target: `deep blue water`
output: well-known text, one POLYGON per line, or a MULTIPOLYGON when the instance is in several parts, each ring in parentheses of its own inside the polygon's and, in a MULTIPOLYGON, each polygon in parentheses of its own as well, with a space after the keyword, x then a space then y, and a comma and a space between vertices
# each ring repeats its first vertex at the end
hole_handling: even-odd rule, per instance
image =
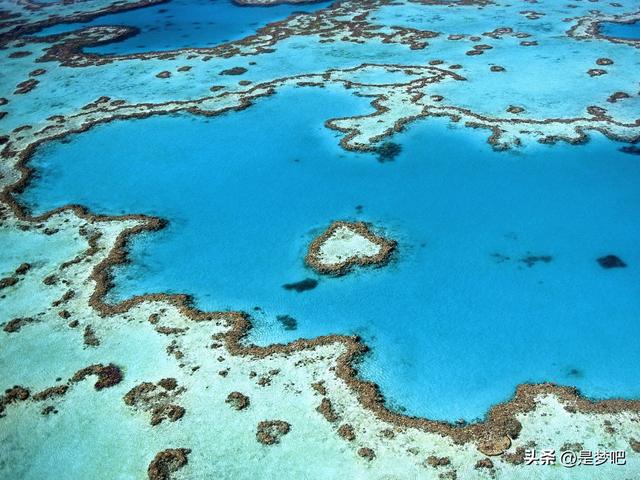
POLYGON ((290 5, 284 4, 267 7, 251 7, 237 6, 230 0, 172 0, 163 4, 99 17, 87 23, 60 24, 43 30, 38 35, 46 35, 67 32, 89 26, 112 25, 124 25, 140 28, 140 33, 121 42, 88 48, 84 51, 101 54, 123 54, 170 50, 191 47, 209 47, 255 34, 256 30, 269 23, 281 20, 296 12, 312 12, 330 5, 330 1, 308 4, 290 5))
POLYGON ((605 36, 630 40, 640 40, 640 21, 637 21, 633 23, 601 22, 599 25, 600 33, 605 36))
POLYGON ((218 117, 171 116, 111 123, 38 149, 33 162, 40 174, 21 199, 39 212, 68 203, 81 203, 102 214, 146 213, 170 219, 167 230, 138 237, 131 247, 132 265, 117 270, 114 298, 161 291, 192 293, 203 309, 243 309, 254 313, 253 341, 265 343, 332 333, 359 333, 374 350, 361 365, 361 375, 379 383, 391 406, 419 415, 448 420, 480 418, 491 404, 510 398, 518 382, 549 380, 577 386, 590 397, 640 396, 640 351, 635 340, 640 336, 640 187, 639 158, 618 151, 619 144, 598 137, 585 146, 535 144, 512 152, 493 152, 486 143, 486 131, 449 127, 444 119, 417 122, 393 139, 403 147, 396 161, 380 164, 374 155, 347 152, 338 147, 339 135, 323 127, 325 119, 368 112, 367 100, 336 89, 289 89, 242 111, 218 117), (384 268, 361 270, 342 278, 321 278, 316 289, 300 293, 283 289, 282 284, 319 277, 304 267, 303 256, 310 241, 336 218, 373 221, 400 244, 395 262, 384 268), (597 258, 613 252, 627 262, 628 268, 606 270, 597 265, 597 258), (287 314, 297 319, 297 330, 287 330, 275 317, 287 314), (552 256, 552 260, 527 266, 526 256, 552 256))

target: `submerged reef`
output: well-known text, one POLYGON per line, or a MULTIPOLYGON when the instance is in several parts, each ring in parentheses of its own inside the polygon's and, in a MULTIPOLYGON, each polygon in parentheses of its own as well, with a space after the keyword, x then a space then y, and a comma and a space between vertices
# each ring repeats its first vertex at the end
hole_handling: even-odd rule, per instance
POLYGON ((95 390, 100 390, 111 387, 121 382, 122 378, 122 372, 118 367, 112 364, 106 365, 98 364, 94 364, 77 371, 70 380, 70 382, 78 382, 83 380, 88 376, 98 376, 97 380, 94 385, 95 390))
POLYGON ((161 380, 156 384, 149 382, 145 382, 138 385, 129 391, 123 398, 126 405, 149 412, 151 415, 150 424, 153 426, 160 424, 165 419, 174 422, 182 418, 185 413, 185 409, 181 406, 174 403, 181 394, 185 392, 185 388, 178 386, 175 378, 166 378, 161 380))
POLYGON ((382 163, 392 161, 400 154, 401 150, 401 145, 391 142, 385 142, 379 146, 377 151, 378 153, 378 160, 382 163))
POLYGON ((281 420, 269 420, 267 421, 263 421, 258 424, 256 437, 259 442, 265 445, 273 445, 279 443, 281 438, 290 432, 290 424, 281 420))
POLYGON ((177 449, 168 449, 158 453, 148 467, 148 480, 170 480, 173 478, 172 474, 178 471, 188 463, 188 456, 191 451, 190 449, 181 448, 177 449))
POLYGON ((250 399, 246 396, 239 392, 231 392, 228 396, 225 402, 229 404, 236 410, 243 410, 250 406, 250 399))
POLYGON ((301 293, 305 291, 314 289, 318 285, 318 281, 310 278, 306 278, 306 279, 293 283, 284 284, 283 287, 286 290, 292 290, 301 293))
POLYGON ((624 153, 626 153, 636 155, 640 155, 640 147, 635 146, 631 145, 633 146, 625 146, 620 148, 620 150, 624 153))
POLYGON ((621 259, 615 255, 610 254, 605 256, 597 258, 597 261, 601 267, 606 269, 617 268, 623 268, 627 266, 625 262, 621 259))
MULTIPOLYGON (((155 293, 117 302, 110 301, 114 267, 130 262, 127 247, 132 237, 165 228, 165 219, 141 214, 99 215, 80 205, 66 205, 36 216, 17 200, 36 174, 28 164, 37 148, 105 123, 185 112, 206 117, 235 113, 285 89, 340 89, 370 99, 370 110, 324 122, 346 150, 371 152, 386 163, 402 153, 392 136, 419 119, 444 118, 461 128, 485 130, 488 144, 496 150, 517 149, 526 143, 585 143, 593 133, 632 145, 640 139, 637 79, 629 51, 637 53, 638 41, 601 35, 601 22, 635 22, 640 16, 629 2, 562 6, 536 4, 536 10, 485 0, 344 1, 260 27, 250 35, 209 47, 102 56, 91 49, 136 37, 136 26, 87 24, 71 30, 41 31, 52 26, 90 21, 100 16, 161 5, 165 0, 56 2, 7 2, 0 7, 0 45, 5 81, 0 87, 0 231, 13 250, 0 277, 1 368, 0 429, 4 450, 0 473, 3 478, 41 478, 53 472, 61 478, 204 478, 274 477, 286 469, 297 477, 324 478, 346 477, 445 478, 545 478, 550 467, 524 464, 526 450, 556 448, 625 451, 627 464, 599 466, 602 478, 625 479, 640 473, 640 402, 633 399, 589 400, 574 388, 544 382, 518 385, 512 397, 492 407, 481 421, 455 423, 408 416, 389 408, 378 386, 359 377, 358 362, 369 350, 360 337, 336 334, 259 346, 248 341, 251 319, 244 311, 198 311, 189 295, 155 293), (530 90, 531 68, 558 76, 558 61, 567 61, 565 76, 530 90), (78 453, 77 431, 96 448, 88 454, 78 453), (42 444, 58 447, 72 461, 59 463, 42 444), (433 16, 471 19, 464 24, 433 21, 433 16), (122 438, 136 438, 135 449, 122 438)), ((364 222, 337 221, 311 242, 304 262, 318 274, 341 276, 360 266, 385 266, 398 246, 364 222)), ((309 278, 276 286, 281 294, 303 299, 319 282, 309 278)), ((534 271, 553 260, 549 254, 535 254, 518 260, 534 271)), ((616 254, 595 259, 605 269, 627 266, 616 254)), ((277 318, 284 330, 296 331, 297 319, 286 313, 277 318)), ((590 466, 562 470, 570 478, 588 478, 590 466)), ((235 0, 242 5, 273 5, 282 1, 235 0)))

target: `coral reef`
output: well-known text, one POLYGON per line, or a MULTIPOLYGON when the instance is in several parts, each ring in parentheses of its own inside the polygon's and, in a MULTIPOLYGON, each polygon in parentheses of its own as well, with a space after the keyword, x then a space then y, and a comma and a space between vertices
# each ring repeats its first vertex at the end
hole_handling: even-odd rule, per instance
POLYGON ((289 433, 291 425, 283 420, 269 420, 267 421, 261 421, 258 425, 256 435, 257 441, 265 445, 273 445, 280 442, 281 437, 289 433))
POLYGON ((190 449, 182 448, 177 449, 167 449, 162 451, 157 454, 149 465, 147 472, 149 480, 171 480, 173 474, 185 466, 188 462, 188 456, 191 451, 190 449))
POLYGON ((355 266, 383 265, 387 263, 396 248, 396 242, 374 234, 368 225, 362 222, 352 222, 336 221, 310 244, 305 260, 308 265, 319 273, 337 275, 344 275, 355 266))

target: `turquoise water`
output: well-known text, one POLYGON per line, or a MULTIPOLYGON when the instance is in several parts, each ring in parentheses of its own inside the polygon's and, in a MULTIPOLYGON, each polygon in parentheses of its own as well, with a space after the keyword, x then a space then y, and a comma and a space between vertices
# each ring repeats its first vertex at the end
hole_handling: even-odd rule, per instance
POLYGON ((327 1, 318 3, 293 5, 284 4, 268 7, 243 7, 235 5, 231 0, 172 0, 166 3, 155 6, 98 17, 87 23, 59 24, 41 31, 38 35, 46 35, 62 33, 90 26, 113 25, 124 25, 138 28, 140 33, 121 42, 86 48, 86 52, 102 54, 122 54, 169 50, 192 47, 209 47, 255 34, 256 30, 269 23, 281 20, 296 12, 311 12, 327 6, 332 2, 327 1))
POLYGON ((40 148, 32 162, 40 174, 21 199, 38 213, 68 203, 81 203, 102 214, 143 213, 165 217, 171 222, 165 231, 137 237, 131 248, 132 265, 118 269, 112 299, 163 291, 192 293, 203 309, 243 309, 254 314, 255 327, 250 340, 263 344, 331 333, 359 333, 374 351, 361 363, 361 375, 379 383, 392 408, 437 419, 473 419, 483 416, 489 406, 510 397, 519 382, 550 380, 576 386, 591 397, 640 396, 640 349, 630 340, 640 335, 640 254, 639 250, 640 166, 637 157, 618 152, 619 145, 598 136, 586 145, 527 146, 512 152, 493 152, 486 143, 486 131, 449 127, 444 119, 420 121, 392 139, 403 147, 395 161, 380 164, 375 155, 346 152, 338 146, 340 135, 323 127, 325 119, 369 112, 367 100, 336 89, 291 89, 261 101, 245 111, 208 119, 185 115, 115 122, 40 148), (361 270, 342 278, 320 278, 304 266, 303 257, 310 241, 335 219, 372 221, 400 243, 394 262, 383 269, 361 270), (605 271, 595 259, 606 254, 619 255, 629 267, 605 271), (317 288, 300 293, 281 287, 308 278, 319 279, 317 288), (276 318, 288 314, 298 322, 293 331, 276 318), (551 262, 526 263, 531 256, 552 256, 551 262))
POLYGON ((600 33, 605 36, 630 40, 640 40, 640 21, 635 21, 637 22, 631 23, 603 22, 599 24, 600 33))

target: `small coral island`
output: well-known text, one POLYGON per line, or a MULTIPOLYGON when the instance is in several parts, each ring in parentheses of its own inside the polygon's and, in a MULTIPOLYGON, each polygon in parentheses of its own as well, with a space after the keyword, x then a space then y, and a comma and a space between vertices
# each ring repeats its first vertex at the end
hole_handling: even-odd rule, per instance
POLYGON ((382 266, 388 262, 397 245, 395 241, 384 238, 373 233, 369 225, 363 222, 357 222, 335 221, 319 236, 310 245, 305 260, 310 267, 322 274, 343 275, 347 273, 355 266, 366 266, 371 265, 382 266))

